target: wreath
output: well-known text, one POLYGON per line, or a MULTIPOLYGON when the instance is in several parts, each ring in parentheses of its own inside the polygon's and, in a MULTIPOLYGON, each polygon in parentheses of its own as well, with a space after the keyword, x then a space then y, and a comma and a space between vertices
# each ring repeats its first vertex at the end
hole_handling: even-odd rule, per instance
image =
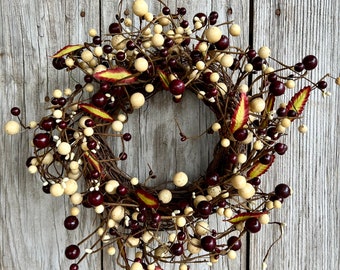
MULTIPOLYGON (((77 69, 84 73, 83 82, 65 90, 55 89, 48 101, 47 114, 38 121, 25 125, 20 117, 20 109, 14 106, 10 112, 19 119, 7 122, 5 129, 8 134, 16 134, 22 128, 34 130, 33 141, 33 155, 27 159, 28 172, 40 174, 44 192, 56 197, 67 195, 73 207, 63 223, 68 230, 77 229, 79 222, 77 216, 83 208, 95 209, 100 225, 80 242, 66 247, 65 255, 69 260, 78 260, 70 265, 70 270, 77 270, 81 261, 90 254, 104 249, 108 254, 116 256, 117 264, 123 268, 132 270, 159 269, 168 263, 178 263, 181 270, 188 269, 189 263, 204 263, 213 264, 223 257, 234 259, 242 244, 242 237, 247 233, 258 233, 265 224, 277 224, 282 228, 282 222, 270 222, 270 214, 273 209, 281 208, 282 204, 291 194, 291 188, 285 183, 278 184, 269 192, 261 189, 261 177, 272 165, 276 157, 286 153, 288 146, 281 141, 291 124, 301 118, 305 105, 312 90, 319 89, 324 95, 328 95, 326 75, 315 84, 308 77, 309 71, 315 69, 318 63, 314 55, 305 56, 302 61, 292 65, 285 64, 272 57, 269 47, 241 49, 232 45, 232 39, 240 35, 240 26, 232 22, 217 24, 218 12, 207 14, 197 13, 191 22, 185 18, 186 9, 182 7, 172 12, 164 3, 160 15, 154 15, 149 12, 147 3, 143 0, 135 0, 132 4, 132 13, 139 17, 139 25, 134 24, 129 10, 121 11, 122 1, 115 21, 109 27, 109 33, 100 37, 93 28, 88 32, 93 41, 80 44, 66 46, 53 55, 53 67, 70 72, 77 69), (131 114, 143 106, 145 102, 161 91, 166 91, 173 102, 180 102, 188 95, 195 95, 198 101, 209 108, 216 120, 203 132, 207 134, 218 134, 218 140, 213 151, 213 156, 204 174, 189 180, 185 172, 177 172, 172 177, 173 188, 153 188, 145 184, 148 179, 140 179, 121 169, 120 162, 128 158, 124 147, 132 138, 131 134, 122 131, 131 114), (224 231, 219 232, 209 226, 209 218, 219 216, 230 226, 224 231), (119 153, 110 147, 107 138, 119 139, 123 150, 119 153), (128 249, 137 249, 134 257, 128 258, 128 249), (159 236, 165 231, 169 237, 163 242, 159 236), (221 25, 228 26, 228 34, 222 34, 221 25), (306 86, 297 88, 298 81, 304 81, 306 86), (282 103, 281 96, 288 96, 288 102, 282 103)), ((298 131, 305 133, 308 127, 301 124, 298 131)), ((180 131, 180 140, 190 140, 180 131)), ((151 170, 149 178, 156 177, 151 170)), ((340 79, 334 78, 339 85, 340 79)))

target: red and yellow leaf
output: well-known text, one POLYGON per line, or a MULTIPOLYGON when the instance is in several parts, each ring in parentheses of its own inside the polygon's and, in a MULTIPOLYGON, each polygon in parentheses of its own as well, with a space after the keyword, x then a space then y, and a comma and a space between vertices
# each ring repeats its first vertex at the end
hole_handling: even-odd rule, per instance
POLYGON ((158 71, 159 76, 161 80, 162 85, 165 90, 169 90, 169 85, 170 83, 166 73, 162 70, 160 69, 156 70, 158 71))
POLYGON ((80 109, 81 108, 84 111, 95 116, 107 121, 112 122, 114 121, 113 117, 111 116, 106 112, 99 108, 95 107, 96 106, 89 104, 83 103, 78 105, 80 109))
POLYGON ((93 168, 101 174, 103 172, 103 168, 102 167, 95 156, 90 152, 86 151, 85 153, 84 151, 84 154, 87 160, 93 167, 93 168))
POLYGON ((288 101, 287 107, 286 107, 288 111, 291 110, 292 110, 296 111, 299 116, 303 111, 306 103, 307 103, 311 90, 312 90, 310 86, 306 86, 308 87, 305 87, 295 94, 289 102, 288 101))
POLYGON ((144 190, 140 189, 139 188, 136 192, 136 194, 141 203, 142 203, 146 206, 152 208, 158 208, 159 204, 159 203, 158 199, 153 196, 153 195, 149 193, 144 190))
POLYGON ((257 177, 258 177, 266 172, 270 167, 273 163, 275 159, 275 157, 273 154, 271 162, 268 164, 263 164, 259 162, 256 162, 253 166, 247 173, 247 177, 251 179, 257 177))
POLYGON ((76 45, 71 45, 65 46, 65 47, 61 49, 52 56, 52 58, 57 58, 61 57, 70 53, 78 50, 83 48, 85 46, 83 45, 80 44, 76 45))
POLYGON ((121 84, 129 84, 135 82, 137 78, 136 76, 126 69, 122 67, 114 67, 116 68, 109 69, 102 71, 98 72, 93 75, 95 79, 116 83, 114 82, 118 82, 121 84))
POLYGON ((246 124, 249 116, 249 110, 248 97, 245 93, 241 93, 240 95, 240 99, 239 103, 236 108, 232 117, 231 122, 230 129, 232 133, 241 128, 246 124))
POLYGON ((263 212, 247 213, 242 213, 235 216, 228 220, 226 220, 233 224, 237 224, 237 223, 245 221, 250 218, 257 218, 264 214, 266 214, 269 212, 265 211, 263 212))

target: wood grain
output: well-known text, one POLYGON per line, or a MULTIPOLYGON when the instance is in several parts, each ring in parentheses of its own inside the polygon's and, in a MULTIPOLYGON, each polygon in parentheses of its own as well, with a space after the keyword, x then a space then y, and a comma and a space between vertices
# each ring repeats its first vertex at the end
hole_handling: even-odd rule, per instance
MULTIPOLYGON (((263 180, 270 191, 280 182, 289 182, 295 193, 271 219, 287 223, 283 240, 273 248, 267 261, 268 269, 338 269, 340 253, 339 213, 340 193, 338 160, 339 152, 339 109, 340 95, 336 88, 331 86, 332 97, 324 99, 315 91, 305 112, 306 117, 299 122, 308 124, 309 132, 304 136, 298 134, 295 125, 290 132, 288 154, 280 158, 271 171, 263 180)), ((26 123, 36 119, 43 112, 45 96, 56 88, 65 88, 75 83, 63 73, 52 68, 49 56, 66 44, 76 44, 88 39, 87 30, 93 27, 105 34, 117 10, 118 0, 91 1, 87 0, 61 1, 13 0, 0 2, 0 86, 2 90, 0 122, 2 127, 10 117, 9 109, 16 105, 22 108, 22 115, 26 123)), ((67 199, 53 199, 41 192, 39 179, 30 175, 25 168, 25 161, 30 153, 26 132, 19 136, 9 137, 1 133, 0 150, 3 161, 0 166, 0 228, 0 270, 43 269, 68 269, 70 262, 64 256, 64 247, 78 241, 90 232, 96 222, 92 211, 82 211, 80 217, 80 229, 68 233, 63 226, 64 218, 68 215, 70 206, 67 199)), ((272 49, 272 55, 292 65, 308 54, 316 54, 319 59, 319 68, 310 77, 315 80, 328 71, 338 76, 339 58, 337 54, 339 31, 339 3, 335 0, 279 1, 195 0, 165 1, 172 9, 185 6, 188 12, 187 17, 191 19, 196 12, 219 11, 220 21, 234 20, 243 27, 242 36, 234 44, 245 48, 249 42, 250 2, 254 4, 253 36, 255 49, 265 44, 272 49)), ((165 92, 148 102, 146 108, 131 116, 129 123, 124 129, 133 134, 133 140, 127 144, 128 160, 121 165, 132 175, 137 175, 142 181, 148 175, 149 165, 158 177, 152 184, 166 183, 177 170, 186 170, 191 180, 203 173, 209 160, 215 139, 211 136, 202 136, 198 139, 181 142, 176 122, 188 136, 198 135, 214 121, 211 113, 190 96, 181 104, 172 103, 165 92)), ((223 259, 213 269, 261 269, 262 259, 273 239, 278 238, 278 229, 267 225, 259 234, 252 235, 248 255, 245 247, 238 259, 234 261, 223 259)), ((108 256, 104 252, 82 262, 81 269, 109 270, 118 269, 113 258, 108 256)), ((151 11, 157 12, 162 5, 153 0, 148 0, 151 11)), ((225 225, 216 219, 213 223, 222 231, 225 225)), ((192 265, 191 269, 210 269, 205 265, 192 265)), ((175 265, 164 269, 178 269, 175 265)))

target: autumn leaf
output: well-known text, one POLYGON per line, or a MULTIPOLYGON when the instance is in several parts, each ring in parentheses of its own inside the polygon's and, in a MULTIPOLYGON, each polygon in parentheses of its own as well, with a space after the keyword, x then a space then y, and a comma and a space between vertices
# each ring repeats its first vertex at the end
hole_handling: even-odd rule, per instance
POLYGON ((129 84, 135 82, 137 78, 136 76, 126 69, 122 67, 116 67, 114 68, 105 70, 98 72, 93 75, 93 77, 99 80, 101 80, 116 83, 114 82, 118 82, 121 84, 129 84))
POLYGON ((232 117, 231 122, 230 129, 232 133, 241 128, 246 124, 249 116, 249 112, 248 97, 245 93, 241 93, 240 95, 240 99, 239 103, 236 108, 232 117))
POLYGON ((257 177, 258 177, 266 172, 270 167, 273 163, 275 159, 275 157, 273 154, 271 162, 268 164, 263 164, 258 161, 247 173, 247 177, 251 179, 257 177))
POLYGON ((78 50, 83 48, 85 46, 80 44, 78 45, 68 45, 63 48, 57 52, 51 57, 53 58, 59 58, 70 53, 78 50))
POLYGON ((139 188, 136 192, 136 194, 141 203, 142 203, 146 206, 152 208, 158 208, 159 204, 158 199, 156 199, 153 195, 149 193, 144 190, 140 189, 139 188))
POLYGON ((269 212, 265 211, 264 212, 248 213, 242 213, 235 216, 228 220, 227 221, 233 224, 236 224, 245 221, 250 218, 257 218, 264 214, 266 214, 269 212))
POLYGON ((78 105, 80 109, 81 109, 86 112, 102 119, 107 121, 112 122, 114 121, 113 117, 111 116, 107 113, 101 109, 96 107, 95 106, 90 104, 83 103, 78 105))
POLYGON ((103 170, 102 167, 95 156, 93 156, 95 155, 87 151, 85 152, 84 153, 84 154, 89 163, 93 166, 93 168, 101 174, 103 170))
POLYGON ((311 91, 311 87, 310 86, 306 86, 308 87, 305 87, 295 94, 292 98, 288 103, 286 107, 287 111, 292 110, 294 110, 299 115, 303 112, 305 105, 307 102, 311 91))
POLYGON ((169 90, 169 85, 170 83, 168 78, 166 74, 163 70, 159 69, 157 69, 159 76, 161 80, 162 85, 165 90, 169 90))

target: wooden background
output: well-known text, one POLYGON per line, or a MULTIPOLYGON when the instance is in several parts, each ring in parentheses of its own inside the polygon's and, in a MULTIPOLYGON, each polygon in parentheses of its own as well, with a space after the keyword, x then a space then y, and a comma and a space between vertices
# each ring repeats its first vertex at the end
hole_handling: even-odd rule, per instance
MULTIPOLYGON (((284 239, 273 248, 267 262, 268 268, 278 270, 297 269, 340 269, 340 238, 339 227, 340 221, 339 148, 340 94, 335 85, 331 84, 329 89, 332 93, 331 97, 325 99, 316 92, 312 94, 311 101, 306 109, 304 123, 308 125, 309 131, 306 136, 299 135, 296 129, 291 130, 288 154, 280 158, 265 179, 269 189, 281 182, 287 182, 294 188, 294 194, 274 216, 277 220, 286 222, 284 239)), ((1 0, 0 5, 0 57, 1 125, 11 118, 9 111, 15 105, 22 108, 23 116, 28 122, 37 119, 44 109, 44 97, 54 89, 68 87, 68 78, 61 72, 54 70, 48 57, 66 44, 76 44, 88 40, 87 29, 94 28, 106 32, 109 24, 113 21, 118 1, 114 0, 1 0)), ((64 247, 78 240, 91 230, 92 220, 91 211, 81 213, 81 225, 76 232, 65 232, 63 221, 69 210, 67 199, 54 199, 40 191, 41 185, 37 178, 30 175, 25 168, 25 161, 30 152, 27 133, 13 137, 5 136, 2 131, 0 143, 1 162, 0 167, 0 199, 1 205, 0 270, 41 269, 67 269, 70 263, 64 256, 64 247)), ((232 43, 245 47, 252 41, 255 48, 265 45, 270 46, 273 55, 289 64, 294 64, 308 54, 316 54, 319 59, 319 66, 312 76, 315 80, 328 71, 338 77, 340 60, 338 56, 339 40, 340 2, 336 0, 263 0, 259 1, 235 0, 189 0, 175 1, 167 0, 170 9, 183 6, 187 7, 189 19, 198 11, 205 12, 216 10, 221 14, 219 21, 234 20, 242 26, 243 32, 240 38, 232 43)), ((167 97, 161 96, 148 104, 149 109, 133 116, 127 129, 133 133, 135 139, 128 147, 130 158, 124 165, 131 173, 143 177, 147 172, 148 162, 160 178, 165 178, 177 170, 186 170, 191 177, 204 170, 212 148, 198 140, 186 144, 180 143, 174 120, 176 116, 186 133, 195 135, 212 123, 210 115, 196 102, 190 100, 175 109, 167 97)), ((226 259, 217 264, 214 269, 235 269, 250 270, 261 269, 262 260, 272 240, 279 236, 277 229, 267 225, 261 232, 250 238, 250 246, 244 248, 239 258, 231 262, 226 259)), ((114 260, 98 254, 83 262, 80 269, 108 270, 115 269, 114 260)), ((160 4, 153 0, 148 0, 151 11, 159 11, 160 4)), ((191 269, 209 269, 208 265, 193 265, 191 269)), ((217 226, 223 228, 224 224, 220 222, 217 226)))

